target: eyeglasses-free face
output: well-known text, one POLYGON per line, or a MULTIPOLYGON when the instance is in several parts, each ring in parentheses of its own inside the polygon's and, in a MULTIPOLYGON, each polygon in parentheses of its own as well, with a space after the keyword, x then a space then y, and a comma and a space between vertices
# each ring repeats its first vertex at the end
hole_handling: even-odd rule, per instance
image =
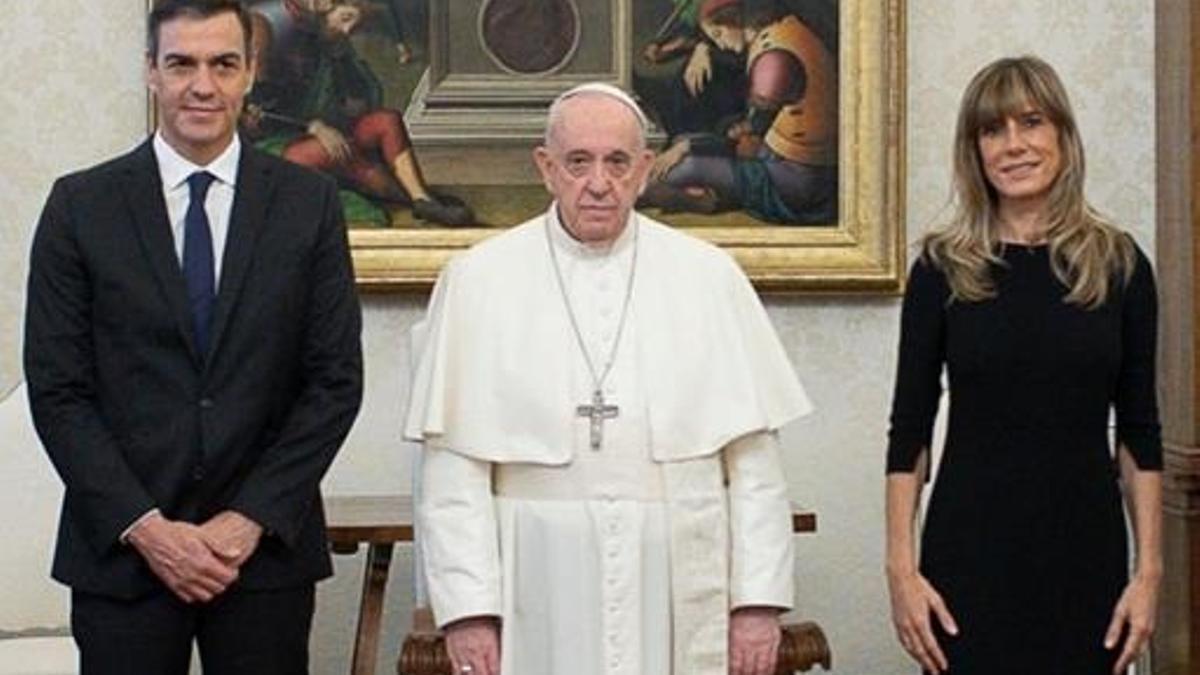
POLYGON ((614 241, 621 233, 648 173, 653 155, 642 143, 640 126, 632 111, 619 101, 603 96, 587 95, 565 101, 549 146, 536 149, 534 156, 546 187, 558 202, 560 221, 575 238, 586 243, 601 243, 614 241))

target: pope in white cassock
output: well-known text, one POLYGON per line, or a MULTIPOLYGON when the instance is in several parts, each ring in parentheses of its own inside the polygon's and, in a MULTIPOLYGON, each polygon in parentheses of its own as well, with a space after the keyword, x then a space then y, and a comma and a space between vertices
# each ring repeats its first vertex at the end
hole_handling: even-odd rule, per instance
POLYGON ((448 264, 432 294, 425 341, 417 365, 405 436, 424 443, 423 492, 418 508, 430 601, 456 672, 478 675, 766 675, 773 673, 780 636, 779 614, 792 606, 793 553, 789 503, 774 431, 811 407, 756 295, 736 263, 719 249, 631 211, 654 157, 645 144, 646 119, 628 94, 608 85, 588 84, 563 93, 550 108, 544 147, 536 148, 534 158, 554 201, 546 213, 469 249, 448 264))

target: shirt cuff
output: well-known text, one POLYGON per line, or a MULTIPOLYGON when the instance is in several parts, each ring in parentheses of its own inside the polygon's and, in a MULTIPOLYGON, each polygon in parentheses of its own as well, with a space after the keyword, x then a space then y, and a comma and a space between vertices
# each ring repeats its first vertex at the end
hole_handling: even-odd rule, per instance
POLYGON ((156 515, 161 515, 160 510, 156 507, 144 513, 129 525, 120 535, 118 539, 121 544, 128 544, 128 538, 132 531, 148 519, 156 515))

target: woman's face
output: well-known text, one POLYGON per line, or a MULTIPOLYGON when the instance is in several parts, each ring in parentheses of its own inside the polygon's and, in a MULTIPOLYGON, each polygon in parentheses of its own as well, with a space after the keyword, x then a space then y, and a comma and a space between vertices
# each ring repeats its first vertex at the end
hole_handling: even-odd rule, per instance
POLYGON ((997 193, 1001 206, 1018 202, 1045 200, 1062 170, 1062 155, 1058 128, 1044 112, 1028 105, 1022 111, 981 129, 978 135, 978 146, 986 178, 997 193))

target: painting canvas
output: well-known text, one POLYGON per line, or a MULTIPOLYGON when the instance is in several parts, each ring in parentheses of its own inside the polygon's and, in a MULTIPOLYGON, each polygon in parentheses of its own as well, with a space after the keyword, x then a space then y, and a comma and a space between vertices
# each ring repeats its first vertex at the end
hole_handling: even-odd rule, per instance
POLYGON ((450 254, 544 210, 549 198, 534 170, 529 151, 541 140, 546 104, 563 89, 590 80, 610 81, 633 91, 651 118, 650 142, 659 155, 638 210, 729 248, 763 289, 894 291, 899 285, 899 95, 901 51, 900 0, 345 0, 251 0, 261 70, 243 119, 243 132, 260 147, 338 177, 360 284, 365 289, 426 288, 450 254))
POLYGON ((476 216, 465 203, 451 195, 433 192, 423 174, 402 114, 422 68, 426 41, 427 6, 408 0, 368 0, 348 2, 329 0, 252 0, 247 3, 252 15, 255 53, 259 55, 259 69, 241 121, 242 133, 260 147, 297 163, 334 175, 339 181, 346 220, 356 227, 402 227, 417 219, 444 226, 464 226, 476 223, 476 216))
POLYGON ((837 220, 838 126, 838 9, 836 0, 708 0, 704 2, 678 1, 637 4, 634 17, 633 89, 665 137, 652 177, 639 206, 669 213, 721 214, 735 212, 730 222, 746 225, 831 225, 837 220))

